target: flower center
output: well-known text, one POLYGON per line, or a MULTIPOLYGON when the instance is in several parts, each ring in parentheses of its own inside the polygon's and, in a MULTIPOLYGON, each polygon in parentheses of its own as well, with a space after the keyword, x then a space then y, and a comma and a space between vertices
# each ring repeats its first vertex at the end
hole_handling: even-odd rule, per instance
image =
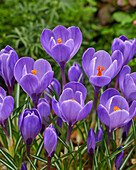
POLYGON ((75 99, 71 99, 73 101, 77 101, 75 99))
POLYGON ((61 44, 62 39, 60 38, 57 39, 58 44, 61 44))
POLYGON ((102 66, 98 66, 97 71, 98 69, 98 73, 97 76, 102 76, 102 71, 104 71, 106 69, 102 66))
POLYGON ((116 106, 114 106, 114 111, 120 110, 120 108, 116 106))
POLYGON ((31 71, 35 76, 37 74, 37 70, 31 70, 31 71))

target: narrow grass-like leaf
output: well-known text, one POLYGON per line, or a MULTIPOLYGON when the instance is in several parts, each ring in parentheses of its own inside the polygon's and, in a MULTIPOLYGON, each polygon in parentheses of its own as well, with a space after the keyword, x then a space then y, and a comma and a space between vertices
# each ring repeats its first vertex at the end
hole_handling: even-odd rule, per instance
POLYGON ((0 162, 6 166, 8 168, 10 168, 10 170, 15 170, 15 168, 14 168, 5 161, 4 159, 0 158, 0 162))
POLYGON ((28 156, 26 156, 30 163, 33 169, 36 170, 36 168, 28 156))
POLYGON ((15 150, 15 154, 16 153, 21 142, 22 138, 22 136, 19 136, 19 137, 16 142, 15 148, 14 152, 15 150))
POLYGON ((136 133, 135 122, 133 118, 132 121, 133 132, 135 144, 135 156, 136 154, 136 133))
POLYGON ((136 164, 133 165, 126 169, 127 170, 132 170, 135 166, 136 168, 136 164))
POLYGON ((44 91, 45 94, 52 99, 53 98, 48 92, 44 91))
POLYGON ((107 164, 109 168, 109 170, 111 170, 112 169, 111 164, 109 157, 109 152, 108 147, 105 140, 104 139, 104 144, 106 152, 107 157, 106 162, 107 160, 107 164))
MULTIPOLYGON (((39 156, 43 148, 44 144, 44 143, 45 142, 41 141, 38 148, 36 155, 37 156, 39 156)), ((37 159, 35 159, 34 161, 34 165, 35 167, 37 163, 37 159)))
POLYGON ((12 127, 11 122, 11 118, 9 116, 8 120, 9 130, 9 135, 12 139, 12 127))
POLYGON ((135 146, 133 146, 133 147, 129 152, 122 163, 120 167, 120 170, 122 170, 125 166, 128 160, 129 160, 132 153, 135 148, 135 146))
POLYGON ((83 75, 83 73, 81 73, 80 77, 79 77, 78 81, 79 83, 83 75))

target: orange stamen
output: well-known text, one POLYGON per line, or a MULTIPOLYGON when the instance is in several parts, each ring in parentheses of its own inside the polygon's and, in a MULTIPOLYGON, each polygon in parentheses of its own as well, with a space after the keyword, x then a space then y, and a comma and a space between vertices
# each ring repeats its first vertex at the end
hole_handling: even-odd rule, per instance
POLYGON ((60 37, 58 40, 57 38, 57 41, 60 45, 62 40, 60 37))
POLYGON ((114 111, 120 110, 120 108, 116 106, 114 106, 114 111))
POLYGON ((102 76, 102 71, 104 71, 106 69, 102 66, 98 66, 97 71, 98 69, 98 73, 97 76, 102 76))
POLYGON ((73 101, 77 101, 75 99, 71 99, 73 101))
POLYGON ((31 71, 35 76, 37 74, 37 70, 31 70, 31 71))

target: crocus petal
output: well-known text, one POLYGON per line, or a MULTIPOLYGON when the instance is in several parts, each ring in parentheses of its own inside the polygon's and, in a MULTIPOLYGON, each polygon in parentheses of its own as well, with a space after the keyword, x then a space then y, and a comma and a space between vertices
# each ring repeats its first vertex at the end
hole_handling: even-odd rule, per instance
POLYGON ((135 116, 136 112, 136 101, 133 101, 130 107, 129 112, 131 118, 133 118, 135 116))
POLYGON ((4 98, 2 106, 0 113, 0 119, 3 121, 7 119, 11 114, 14 108, 14 100, 12 96, 8 96, 4 98))
POLYGON ((109 127, 110 125, 111 124, 109 115, 106 109, 103 105, 100 104, 98 107, 97 112, 99 118, 101 122, 105 124, 105 125, 109 127))
POLYGON ((132 72, 134 73, 131 73, 131 77, 132 77, 135 84, 136 84, 136 72, 132 72))
POLYGON ((69 47, 70 49, 70 53, 73 51, 74 47, 74 43, 73 39, 70 39, 66 41, 65 45, 69 47))
MULTIPOLYGON (((40 91, 43 92, 43 90, 44 90, 48 87, 51 82, 53 78, 54 72, 52 71, 48 71, 50 72, 45 73, 41 80, 41 86, 40 91)), ((38 93, 38 92, 37 91, 37 93, 38 93)))
POLYGON ((114 60, 113 62, 105 72, 104 75, 105 76, 111 77, 111 79, 115 77, 116 76, 118 67, 117 66, 117 60, 114 60))
POLYGON ((62 118, 60 110, 59 103, 56 101, 55 96, 52 98, 52 108, 58 117, 59 116, 61 118, 62 118))
POLYGON ((1 87, 0 88, 0 97, 5 98, 6 97, 6 93, 4 89, 1 87))
POLYGON ((98 142, 102 140, 103 136, 103 126, 101 124, 101 127, 100 127, 96 137, 96 142, 98 142))
POLYGON ((25 64, 26 66, 27 72, 30 73, 31 73, 31 70, 33 70, 34 60, 32 58, 28 57, 24 57, 20 59, 16 62, 14 69, 14 74, 15 78, 18 82, 20 85, 20 80, 22 77, 22 71, 24 67, 25 64))
POLYGON ((67 83, 64 87, 64 89, 69 88, 71 88, 75 94, 76 91, 80 91, 81 92, 83 96, 83 100, 85 100, 87 93, 87 91, 84 85, 80 83, 76 82, 71 82, 67 83))
POLYGON ((69 37, 70 35, 70 39, 71 37, 74 41, 74 48, 71 54, 70 53, 70 58, 71 58, 76 54, 79 49, 81 45, 82 39, 82 34, 79 28, 77 27, 72 27, 74 26, 70 27, 69 26, 68 30, 70 34, 69 37))
POLYGON ((71 88, 68 88, 64 89, 64 90, 62 94, 59 99, 60 104, 61 103, 66 100, 73 99, 74 99, 74 93, 72 89, 71 88))
POLYGON ((74 99, 80 104, 82 105, 80 106, 84 106, 84 101, 82 93, 80 91, 76 91, 75 94, 75 95, 74 99))
POLYGON ((95 142, 96 144, 95 138, 95 134, 93 129, 91 128, 88 134, 87 139, 87 151, 89 154, 93 154, 95 149, 95 142))
POLYGON ((124 93, 125 95, 124 91, 125 93, 124 86, 124 79, 126 74, 130 74, 130 70, 131 71, 129 66, 124 66, 122 69, 122 70, 119 75, 119 83, 120 89, 123 94, 123 96, 125 96, 124 93))
POLYGON ((44 29, 41 35, 41 42, 42 46, 46 52, 50 55, 51 55, 50 48, 50 40, 53 35, 51 31, 52 30, 46 29, 44 29))
POLYGON ((121 39, 117 38, 116 37, 113 41, 112 46, 112 53, 116 50, 120 50, 123 54, 124 56, 124 51, 125 47, 124 43, 121 39))
POLYGON ((84 53, 82 57, 82 65, 85 72, 89 79, 90 75, 91 68, 90 67, 90 63, 93 58, 95 53, 95 49, 93 48, 88 48, 84 53))
POLYGON ((123 41, 129 40, 128 39, 126 36, 122 35, 118 38, 121 39, 123 41))
POLYGON ((110 83, 111 79, 110 77, 104 76, 90 76, 89 81, 92 85, 100 87, 102 87, 110 83))
POLYGON ((43 59, 38 59, 40 60, 36 60, 36 62, 34 64, 34 69, 37 70, 36 76, 40 79, 38 80, 41 80, 44 74, 49 71, 52 71, 51 64, 50 66, 49 62, 43 59))
POLYGON ((58 25, 60 26, 55 27, 52 32, 54 37, 57 43, 57 39, 61 38, 62 42, 63 43, 65 43, 70 37, 69 36, 69 32, 64 26, 58 25))
POLYGON ((82 109, 79 113, 77 117, 77 121, 84 119, 88 116, 91 111, 93 103, 93 101, 91 101, 87 103, 82 109))
POLYGON ((65 45, 61 44, 57 44, 59 45, 54 46, 51 51, 52 55, 52 56, 57 63, 61 64, 65 64, 70 58, 70 48, 65 45))
POLYGON ((20 84, 21 86, 26 93, 28 93, 29 96, 31 96, 31 94, 36 93, 37 87, 38 89, 39 84, 37 76, 36 76, 32 74, 29 74, 25 75, 22 79, 21 77, 20 84))
MULTIPOLYGON (((120 167, 122 162, 124 151, 122 151, 118 154, 117 154, 115 162, 116 169, 119 170, 120 167)), ((124 147, 121 146, 118 150, 122 149, 124 147)))
POLYGON ((98 69, 97 71, 98 66, 102 66, 106 69, 105 70, 104 69, 102 73, 104 74, 111 64, 112 62, 112 60, 110 56, 106 51, 102 50, 99 50, 101 51, 97 51, 94 55, 94 59, 96 57, 95 67, 95 71, 94 74, 97 75, 98 69))
POLYGON ((132 45, 131 42, 127 41, 124 42, 125 47, 124 52, 124 65, 125 65, 131 60, 127 58, 133 57, 129 54, 131 54, 132 47, 131 49, 132 45))
POLYGON ((77 121, 77 117, 79 113, 82 108, 80 104, 79 103, 75 101, 67 100, 68 101, 63 101, 65 102, 61 103, 62 117, 64 117, 68 124, 68 125, 72 125, 71 126, 77 121))
POLYGON ((110 88, 108 89, 102 93, 101 97, 100 98, 100 103, 104 106, 106 107, 106 104, 109 99, 113 96, 117 95, 121 95, 120 94, 116 89, 110 88))
POLYGON ((116 128, 120 127, 124 125, 124 121, 128 119, 129 115, 129 112, 128 112, 124 110, 117 110, 119 111, 115 111, 110 114, 110 129, 112 130, 116 128))

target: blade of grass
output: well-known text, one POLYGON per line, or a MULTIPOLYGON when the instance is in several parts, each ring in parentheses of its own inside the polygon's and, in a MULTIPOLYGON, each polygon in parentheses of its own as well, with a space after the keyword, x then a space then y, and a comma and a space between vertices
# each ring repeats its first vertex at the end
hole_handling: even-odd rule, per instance
POLYGON ((6 167, 12 169, 10 170, 15 170, 15 168, 11 167, 12 166, 8 164, 4 159, 0 158, 0 162, 6 166, 6 167))
POLYGON ((26 156, 31 165, 34 170, 38 170, 36 168, 28 156, 26 156))

